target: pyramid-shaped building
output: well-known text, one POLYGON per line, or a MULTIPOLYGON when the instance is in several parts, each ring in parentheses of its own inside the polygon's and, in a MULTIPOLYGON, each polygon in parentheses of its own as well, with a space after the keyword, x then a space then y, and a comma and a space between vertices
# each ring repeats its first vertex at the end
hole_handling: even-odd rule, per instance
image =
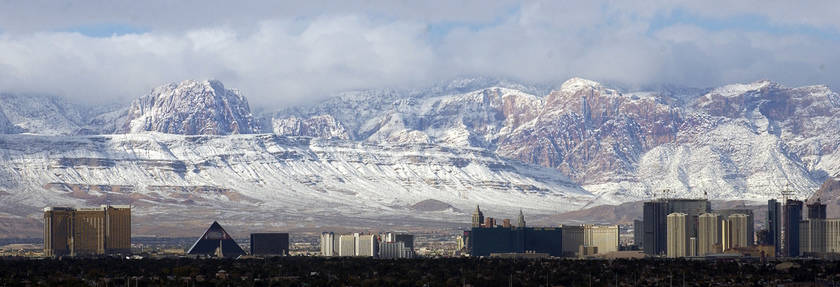
POLYGON ((218 222, 214 221, 204 234, 195 242, 189 250, 187 254, 194 255, 204 255, 231 258, 235 258, 245 254, 245 252, 221 226, 218 222))

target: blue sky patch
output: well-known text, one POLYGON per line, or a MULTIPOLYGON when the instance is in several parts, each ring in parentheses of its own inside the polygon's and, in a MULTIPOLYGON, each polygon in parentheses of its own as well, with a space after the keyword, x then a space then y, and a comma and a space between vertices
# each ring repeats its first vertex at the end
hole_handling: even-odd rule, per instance
POLYGON ((507 20, 517 15, 520 10, 520 6, 512 6, 503 14, 495 18, 488 22, 480 23, 474 23, 458 21, 445 21, 433 23, 429 23, 427 26, 427 31, 430 37, 434 41, 438 41, 450 33, 453 29, 464 28, 473 32, 502 25, 507 20))
POLYGON ((87 25, 66 29, 61 31, 79 33, 86 36, 100 38, 105 38, 115 36, 120 36, 130 34, 142 34, 149 31, 146 29, 124 24, 103 23, 101 24, 87 25))
POLYGON ((763 32, 774 35, 804 35, 831 40, 840 41, 840 32, 832 29, 821 28, 805 25, 784 25, 773 23, 765 16, 753 14, 747 14, 721 19, 702 17, 682 9, 678 9, 665 13, 661 13, 657 15, 651 20, 648 33, 652 33, 671 26, 680 24, 696 26, 707 30, 716 32, 728 30, 741 31, 763 32))

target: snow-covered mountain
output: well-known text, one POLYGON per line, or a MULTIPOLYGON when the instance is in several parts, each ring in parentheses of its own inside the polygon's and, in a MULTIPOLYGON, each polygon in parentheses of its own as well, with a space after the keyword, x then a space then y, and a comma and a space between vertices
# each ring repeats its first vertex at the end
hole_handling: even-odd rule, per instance
POLYGON ((7 134, 22 133, 56 135, 74 135, 107 133, 114 130, 112 126, 109 130, 107 125, 113 120, 106 117, 117 112, 119 108, 107 105, 89 107, 72 103, 60 97, 41 95, 25 95, 6 93, 0 93, 0 132, 7 134))
POLYGON ((23 226, 37 220, 40 208, 47 205, 86 205, 104 203, 131 203, 137 206, 138 224, 151 221, 160 224, 219 217, 242 223, 281 219, 303 226, 358 221, 387 219, 404 222, 414 220, 464 222, 475 203, 510 215, 524 207, 529 214, 551 214, 599 205, 636 201, 664 195, 659 191, 669 188, 670 196, 693 197, 707 196, 716 200, 763 200, 777 196, 780 189, 793 188, 801 199, 810 196, 829 176, 840 176, 840 95, 823 86, 789 88, 766 81, 701 90, 672 88, 643 92, 623 92, 590 80, 574 78, 551 90, 484 78, 455 81, 425 89, 349 91, 317 103, 254 116, 244 96, 216 81, 185 81, 156 88, 127 107, 87 108, 52 97, 0 96, 0 194, 0 219, 23 226))
MULTIPOLYGON (((519 89, 504 87, 488 87, 464 93, 426 96, 388 94, 381 103, 369 104, 372 92, 340 96, 306 108, 296 108, 288 117, 305 118, 333 117, 339 122, 328 125, 346 127, 351 138, 359 141, 404 144, 418 143, 460 147, 484 148, 501 156, 556 169, 599 197, 603 203, 620 203, 665 195, 659 191, 670 189, 670 196, 698 197, 706 194, 714 200, 763 200, 778 195, 779 190, 789 187, 798 191, 800 197, 807 197, 830 175, 840 172, 840 97, 825 86, 789 88, 767 81, 730 85, 695 93, 690 89, 665 89, 661 91, 624 93, 590 80, 572 78, 546 95, 531 94, 519 89)), ((275 127, 284 125, 288 118, 279 113, 274 115, 275 127)), ((275 128, 275 132, 282 134, 284 129, 275 128)))
POLYGON ((116 129, 116 133, 135 133, 145 131, 155 131, 175 134, 198 135, 213 135, 244 134, 253 133, 258 131, 247 101, 238 90, 226 89, 221 82, 215 80, 207 81, 198 81, 188 80, 178 83, 173 83, 153 89, 149 94, 134 101, 129 108, 125 117, 116 129))
POLYGON ((172 224, 208 215, 239 223, 281 218, 307 225, 328 224, 340 225, 348 218, 369 218, 392 222, 402 218, 458 221, 478 203, 498 211, 513 213, 521 208, 534 214, 549 214, 581 208, 592 202, 593 196, 552 169, 529 165, 503 158, 481 149, 444 147, 431 145, 406 145, 400 146, 264 134, 218 136, 190 136, 153 133, 120 135, 76 136, 0 135, 0 205, 3 213, 37 218, 40 208, 52 205, 88 205, 110 203, 130 203, 136 207, 133 212, 140 217, 155 218, 153 222, 138 219, 138 224, 172 224), (411 206, 429 200, 447 203, 452 209, 417 211, 411 206))

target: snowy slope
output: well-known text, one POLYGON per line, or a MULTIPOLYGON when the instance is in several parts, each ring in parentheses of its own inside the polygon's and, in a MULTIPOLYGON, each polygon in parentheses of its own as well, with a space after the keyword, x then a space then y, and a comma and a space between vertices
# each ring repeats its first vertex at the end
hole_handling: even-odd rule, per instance
POLYGON ((86 107, 74 104, 62 98, 42 95, 25 95, 5 93, 0 93, 0 112, 3 116, 0 120, 0 130, 4 133, 24 133, 58 135, 71 135, 101 133, 105 125, 91 124, 92 119, 102 113, 109 112, 115 107, 109 106, 86 107), (4 128, 6 120, 10 126, 4 128))
MULTIPOLYGON (((729 85, 708 90, 670 89, 624 93, 591 80, 572 78, 546 96, 539 96, 508 87, 491 87, 431 96, 414 96, 392 91, 369 109, 354 97, 337 97, 314 106, 308 113, 320 117, 331 114, 337 121, 336 126, 345 126, 354 140, 378 143, 429 143, 444 146, 483 148, 502 156, 557 169, 598 196, 601 201, 615 203, 651 198, 664 189, 671 189, 674 196, 699 197, 705 191, 711 198, 725 200, 763 200, 775 196, 790 185, 803 197, 813 192, 827 177, 840 171, 840 96, 824 86, 790 88, 768 81, 729 85), (350 119, 342 119, 348 107, 357 110, 350 119)), ((284 121, 283 114, 274 114, 274 122, 284 121)))
POLYGON ((86 205, 108 203, 133 204, 138 215, 165 212, 172 214, 195 208, 219 208, 223 217, 262 212, 315 216, 376 218, 394 216, 461 221, 476 203, 500 211, 511 212, 523 207, 532 214, 548 214, 577 209, 591 203, 593 196, 568 180, 556 170, 527 165, 500 158, 492 153, 477 149, 445 148, 429 145, 396 146, 262 134, 221 136, 189 136, 154 133, 76 137, 63 137, 28 135, 0 135, 0 211, 35 217, 44 205, 86 205), (427 213, 406 211, 410 206, 428 199, 442 201, 460 209, 427 213))
MULTIPOLYGON (((91 110, 64 107, 59 101, 0 96, 0 128, 8 134, 0 137, 0 218, 7 214, 37 217, 37 210, 46 205, 81 205, 107 202, 136 204, 144 215, 168 214, 171 210, 190 208, 247 221, 279 215, 312 223, 325 216, 342 221, 364 218, 418 219, 463 222, 476 203, 504 213, 526 208, 530 214, 548 214, 601 204, 637 201, 663 195, 659 191, 670 188, 672 196, 761 201, 778 196, 778 190, 792 187, 799 197, 808 197, 827 177, 840 175, 840 95, 823 86, 788 88, 768 80, 704 90, 674 89, 626 93, 587 79, 572 78, 551 92, 512 83, 480 78, 457 81, 425 89, 401 90, 396 89, 347 92, 319 103, 256 116, 269 122, 264 126, 275 134, 260 134, 245 97, 215 81, 187 81, 161 86, 126 108, 91 110), (432 199, 456 208, 430 212, 415 212, 410 206, 432 199)), ((205 213, 185 215, 205 219, 205 213)))

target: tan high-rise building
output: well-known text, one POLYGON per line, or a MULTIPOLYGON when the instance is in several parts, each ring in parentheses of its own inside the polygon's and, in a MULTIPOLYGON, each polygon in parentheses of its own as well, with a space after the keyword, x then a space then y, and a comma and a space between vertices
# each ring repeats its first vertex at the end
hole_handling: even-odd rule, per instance
POLYGON ((748 247, 752 235, 748 235, 748 216, 744 214, 731 214, 724 222, 722 233, 723 251, 729 250, 735 248, 748 247))
POLYGON ((597 247, 597 252, 601 254, 618 251, 619 241, 619 229, 618 225, 610 225, 600 226, 587 224, 589 225, 584 225, 584 237, 583 244, 587 247, 597 247))
POLYGON ((840 219, 825 219, 815 218, 801 221, 799 226, 800 230, 800 255, 819 256, 829 254, 840 255, 840 219))
POLYGON ((697 250, 697 238, 695 237, 690 237, 689 240, 689 244, 688 251, 687 255, 693 257, 698 255, 697 250))
POLYGON ((105 240, 105 252, 109 254, 127 254, 131 252, 131 210, 129 205, 103 205, 105 212, 106 227, 105 240))
POLYGON ((72 238, 73 214, 75 209, 67 207, 48 207, 44 209, 44 254, 51 257, 66 256, 71 254, 73 245, 72 238))
POLYGON ((472 215, 472 227, 475 228, 481 228, 484 223, 484 216, 482 212, 480 210, 479 206, 477 205, 475 210, 473 214, 472 215))
POLYGON ((810 219, 806 220, 802 220, 799 225, 800 233, 800 255, 816 255, 824 253, 826 245, 825 221, 822 219, 810 219))
POLYGON ((351 256, 356 256, 356 244, 355 235, 351 234, 338 235, 338 256, 344 256, 342 257, 351 256))
POLYGON ((106 230, 105 221, 105 213, 103 208, 79 208, 74 212, 73 229, 73 250, 72 255, 76 256, 83 255, 96 255, 105 253, 105 234, 106 230))
POLYGON ((356 235, 356 256, 371 257, 377 256, 379 243, 375 235, 369 234, 363 234, 359 235, 356 235))
POLYGON ((710 254, 721 253, 720 246, 721 248, 721 218, 718 214, 710 213, 705 213, 699 216, 698 236, 697 245, 697 256, 704 256, 710 254))
POLYGON ((825 219, 825 235, 826 237, 825 252, 831 254, 840 254, 840 219, 825 219))
POLYGON ((335 234, 332 232, 322 232, 320 241, 321 251, 321 256, 337 256, 338 253, 335 234))
POLYGON ((689 240, 687 214, 683 213, 672 213, 666 216, 667 234, 667 257, 674 258, 683 257, 687 256, 689 240))
POLYGON ((619 241, 619 229, 618 225, 598 225, 587 224, 583 225, 562 225, 562 247, 564 256, 579 256, 580 248, 596 247, 597 253, 600 254, 618 251, 619 241))
POLYGON ((46 256, 84 256, 108 254, 123 254, 130 253, 130 240, 131 233, 130 206, 103 206, 95 208, 73 208, 49 207, 44 209, 45 226, 44 231, 44 251, 46 256))

